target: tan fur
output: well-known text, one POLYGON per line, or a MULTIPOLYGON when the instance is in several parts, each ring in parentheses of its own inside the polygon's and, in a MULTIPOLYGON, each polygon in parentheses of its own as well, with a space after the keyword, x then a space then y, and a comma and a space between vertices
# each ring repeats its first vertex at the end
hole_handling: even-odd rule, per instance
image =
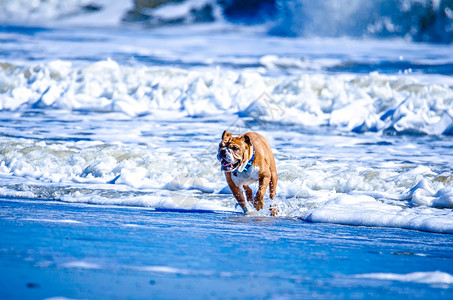
MULTIPOLYGON (((252 170, 235 174, 229 170, 225 172, 226 179, 229 186, 239 205, 243 208, 244 212, 247 212, 247 203, 242 191, 245 191, 247 199, 259 212, 264 206, 264 196, 268 187, 271 199, 275 199, 278 178, 276 168, 274 157, 270 146, 265 137, 255 132, 250 132, 240 135, 234 135, 227 131, 224 131, 221 142, 219 146, 219 152, 223 149, 229 148, 234 158, 238 163, 238 170, 250 160, 253 154, 253 148, 255 153, 252 170), (259 186, 255 196, 253 197, 252 189, 246 184, 240 184, 242 182, 247 183, 253 181, 259 182, 259 186), (255 179, 254 175, 257 170, 258 171, 255 179), (237 184, 239 182, 239 187, 237 184)), ((276 215, 278 212, 274 206, 270 208, 271 215, 276 215)))

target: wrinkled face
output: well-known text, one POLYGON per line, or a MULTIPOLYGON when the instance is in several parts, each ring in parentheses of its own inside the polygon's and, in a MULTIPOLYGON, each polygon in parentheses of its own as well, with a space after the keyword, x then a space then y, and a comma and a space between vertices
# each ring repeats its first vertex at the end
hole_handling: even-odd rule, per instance
POLYGON ((231 133, 225 131, 222 137, 222 141, 220 142, 218 151, 217 158, 221 163, 221 170, 225 172, 232 172, 236 170, 245 160, 245 156, 249 145, 248 141, 248 137, 241 135, 237 137, 233 137, 231 133))

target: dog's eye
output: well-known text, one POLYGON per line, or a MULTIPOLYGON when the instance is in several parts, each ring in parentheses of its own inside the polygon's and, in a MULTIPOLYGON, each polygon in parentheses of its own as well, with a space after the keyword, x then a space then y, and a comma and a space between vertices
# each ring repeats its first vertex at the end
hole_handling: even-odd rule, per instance
POLYGON ((232 151, 238 151, 239 149, 239 148, 235 146, 231 148, 234 150, 232 151))

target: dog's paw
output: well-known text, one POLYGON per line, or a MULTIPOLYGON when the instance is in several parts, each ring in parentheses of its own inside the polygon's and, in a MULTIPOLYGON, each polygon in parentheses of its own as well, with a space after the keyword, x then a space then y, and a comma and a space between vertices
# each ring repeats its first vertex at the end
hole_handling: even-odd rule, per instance
POLYGON ((263 201, 259 201, 255 200, 253 204, 254 206, 257 211, 261 210, 264 206, 264 202, 263 201))
POLYGON ((273 204, 269 207, 269 209, 270 215, 273 216, 277 216, 279 212, 277 205, 273 204))

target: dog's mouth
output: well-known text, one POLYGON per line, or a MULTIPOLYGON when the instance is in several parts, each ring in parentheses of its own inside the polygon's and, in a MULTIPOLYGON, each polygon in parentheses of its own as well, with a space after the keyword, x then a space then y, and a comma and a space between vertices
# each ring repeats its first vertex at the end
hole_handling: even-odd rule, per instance
POLYGON ((236 163, 232 163, 227 161, 223 159, 221 161, 221 170, 225 172, 231 172, 237 168, 239 166, 240 162, 239 159, 236 163))

